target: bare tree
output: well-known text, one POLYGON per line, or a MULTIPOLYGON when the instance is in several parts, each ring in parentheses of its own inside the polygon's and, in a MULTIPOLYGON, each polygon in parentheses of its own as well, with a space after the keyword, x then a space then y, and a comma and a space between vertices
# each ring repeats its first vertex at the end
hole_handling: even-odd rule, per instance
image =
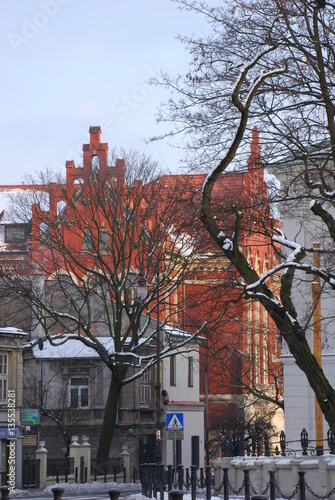
POLYGON ((307 331, 313 324, 312 314, 302 315, 296 296, 302 283, 320 280, 322 289, 334 297, 335 277, 333 270, 335 231, 334 208, 335 166, 334 37, 335 5, 333 1, 325 2, 302 0, 272 0, 260 3, 253 0, 238 0, 232 4, 224 2, 214 7, 198 1, 176 0, 181 8, 193 10, 206 17, 212 29, 208 36, 183 40, 189 49, 192 60, 188 76, 175 79, 163 74, 159 83, 173 90, 175 94, 161 111, 159 119, 173 122, 172 135, 183 134, 194 165, 207 171, 208 176, 203 189, 201 218, 212 239, 235 267, 242 278, 241 289, 245 298, 259 302, 272 318, 301 370, 305 373, 330 428, 335 426, 335 393, 308 344, 307 331), (266 271, 257 268, 243 247, 243 236, 247 230, 246 209, 238 204, 231 207, 231 215, 235 221, 233 230, 216 213, 213 193, 221 175, 229 168, 245 167, 251 129, 253 134, 253 144, 258 147, 259 138, 256 124, 261 130, 264 165, 275 164, 277 174, 284 179, 284 186, 277 199, 290 212, 299 211, 303 222, 321 243, 317 249, 306 239, 300 243, 298 237, 299 227, 291 239, 273 224, 272 218, 251 196, 248 215, 252 207, 254 220, 253 233, 267 236, 275 250, 281 253, 281 262, 266 271), (313 263, 313 255, 321 255, 321 263, 313 263))
MULTIPOLYGON (((71 440, 73 435, 78 435, 78 430, 87 425, 87 412, 81 410, 77 407, 71 406, 70 401, 70 388, 68 379, 65 384, 62 380, 62 373, 59 369, 59 361, 68 364, 68 359, 58 360, 53 367, 48 364, 43 366, 37 362, 34 358, 25 359, 24 368, 24 376, 23 407, 31 408, 35 408, 39 411, 40 419, 40 423, 41 439, 45 439, 46 436, 50 435, 55 437, 62 442, 65 447, 65 456, 69 458, 71 440)), ((103 387, 98 387, 98 381, 100 381, 101 377, 96 376, 97 380, 93 380, 96 390, 94 395, 95 399, 88 398, 87 405, 87 409, 94 408, 95 400, 102 398, 103 387)), ((92 363, 95 374, 102 371, 101 361, 99 364, 96 360, 92 363)))
POLYGON ((103 362, 111 370, 111 379, 97 455, 100 459, 108 456, 115 426, 119 396, 122 387, 132 382, 157 362, 155 344, 162 341, 160 356, 164 358, 177 350, 181 351, 201 330, 194 331, 192 335, 177 336, 164 331, 164 325, 181 313, 178 309, 178 300, 166 314, 166 304, 178 291, 184 271, 193 259, 192 249, 180 227, 176 205, 183 187, 166 186, 164 179, 156 176, 156 166, 142 155, 132 151, 125 160, 116 160, 116 167, 103 168, 93 161, 89 168, 76 168, 71 162, 67 166, 67 184, 51 183, 47 188, 49 206, 47 210, 35 203, 32 208, 32 232, 28 271, 19 273, 5 266, 2 271, 1 290, 3 309, 15 297, 28 305, 33 317, 33 335, 43 335, 55 346, 74 339, 97 352, 103 362), (144 279, 148 286, 145 296, 139 297, 138 288, 144 279), (101 343, 100 337, 110 337, 110 343, 101 343))

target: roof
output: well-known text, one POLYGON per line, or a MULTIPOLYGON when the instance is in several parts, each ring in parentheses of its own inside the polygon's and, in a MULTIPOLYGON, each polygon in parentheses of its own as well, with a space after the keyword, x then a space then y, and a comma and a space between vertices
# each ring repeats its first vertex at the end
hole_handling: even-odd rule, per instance
MULTIPOLYGON (((52 345, 48 339, 43 341, 43 349, 39 349, 39 343, 35 340, 26 344, 25 347, 33 347, 33 351, 35 359, 100 359, 100 357, 96 350, 87 346, 78 339, 70 339, 66 340, 66 336, 54 340, 55 345, 52 345)), ((191 337, 191 334, 179 329, 165 325, 163 328, 167 335, 178 337, 181 339, 191 337)), ((96 337, 97 339, 110 354, 114 353, 114 339, 108 336, 103 337, 96 337)), ((147 339, 142 338, 140 343, 145 343, 147 339)))
POLYGON ((26 336, 29 334, 20 329, 12 327, 3 327, 1 328, 0 329, 0 335, 15 335, 26 336))
MULTIPOLYGON (((100 359, 100 357, 96 350, 87 346, 77 339, 69 339, 64 342, 65 338, 64 336, 63 339, 59 339, 58 344, 56 339, 55 341, 56 345, 51 345, 48 339, 43 342, 43 350, 39 350, 38 344, 33 345, 33 352, 36 359, 74 359, 100 359)), ((110 353, 114 353, 114 340, 110 337, 97 337, 97 339, 110 353)), ((26 347, 30 347, 32 345, 28 343, 26 347)))

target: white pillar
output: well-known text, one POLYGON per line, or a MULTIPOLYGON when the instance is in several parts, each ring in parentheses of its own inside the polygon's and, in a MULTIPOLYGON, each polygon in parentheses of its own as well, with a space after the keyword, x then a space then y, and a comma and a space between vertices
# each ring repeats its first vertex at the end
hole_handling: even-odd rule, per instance
POLYGON ((39 488, 43 490, 46 486, 47 470, 47 453, 48 453, 45 447, 45 441, 39 441, 38 444, 38 448, 35 452, 35 458, 40 461, 39 474, 39 488))
POLYGON ((127 469, 126 470, 126 482, 129 482, 130 478, 130 454, 128 451, 128 446, 126 445, 122 445, 122 450, 119 456, 123 459, 123 468, 127 469))
POLYGON ((78 436, 72 436, 72 440, 70 446, 70 454, 69 452, 70 458, 74 458, 74 471, 75 471, 77 467, 78 470, 78 483, 80 480, 81 475, 80 464, 81 451, 82 447, 78 442, 78 436))
POLYGON ((81 452, 81 456, 85 457, 84 458, 84 472, 86 467, 88 472, 87 477, 88 482, 90 482, 91 461, 91 446, 89 442, 87 441, 89 440, 88 436, 83 436, 82 439, 81 452))

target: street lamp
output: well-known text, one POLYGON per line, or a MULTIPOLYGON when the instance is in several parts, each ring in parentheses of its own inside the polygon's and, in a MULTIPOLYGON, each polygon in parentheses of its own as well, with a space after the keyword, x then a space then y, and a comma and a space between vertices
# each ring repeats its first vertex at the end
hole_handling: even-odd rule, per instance
MULTIPOLYGON (((161 391, 160 368, 160 316, 159 312, 160 300, 159 262, 157 265, 157 315, 156 338, 156 387, 155 385, 156 393, 156 420, 155 461, 158 465, 162 462, 161 439, 161 423, 160 418, 161 408, 161 391)), ((143 271, 140 271, 137 282, 137 295, 139 299, 143 299, 147 296, 148 290, 148 286, 145 279, 143 271)))

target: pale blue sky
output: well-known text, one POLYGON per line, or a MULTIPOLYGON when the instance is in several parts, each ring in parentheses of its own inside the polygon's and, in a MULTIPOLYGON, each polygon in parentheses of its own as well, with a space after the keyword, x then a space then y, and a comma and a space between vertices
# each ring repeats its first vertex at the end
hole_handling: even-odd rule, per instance
POLYGON ((205 26, 201 17, 178 10, 176 4, 168 0, 0 0, 1 72, 0 148, 1 154, 0 184, 19 184, 25 171, 31 174, 48 166, 65 170, 65 160, 70 159, 80 161, 82 143, 88 141, 89 125, 102 125, 102 141, 109 143, 110 150, 113 146, 139 149, 175 171, 183 152, 172 148, 165 141, 147 145, 140 138, 153 136, 164 130, 156 125, 155 116, 158 105, 168 97, 161 88, 151 88, 145 83, 148 77, 162 70, 174 75, 180 72, 186 74, 188 67, 188 56, 183 47, 175 38, 179 34, 200 34, 205 26))

